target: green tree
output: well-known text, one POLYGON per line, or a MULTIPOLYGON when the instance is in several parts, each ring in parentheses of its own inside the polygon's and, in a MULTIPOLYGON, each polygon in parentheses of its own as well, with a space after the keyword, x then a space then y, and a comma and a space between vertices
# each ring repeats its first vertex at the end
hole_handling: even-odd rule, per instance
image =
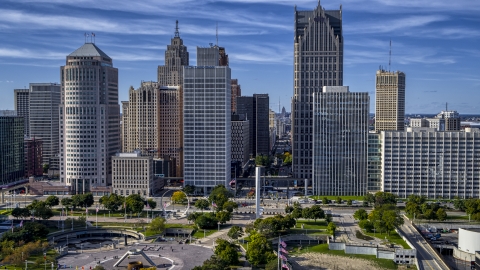
POLYGON ((89 207, 93 205, 94 203, 94 198, 92 193, 85 193, 87 194, 82 194, 81 196, 81 200, 84 206, 89 207))
POLYGON ((216 243, 216 247, 214 253, 219 258, 224 261, 229 265, 237 265, 239 262, 238 246, 223 239, 219 238, 215 241, 216 243))
POLYGON ((336 226, 333 222, 329 222, 327 228, 327 230, 331 235, 335 237, 336 226))
POLYGON ((238 208, 238 204, 236 202, 232 201, 226 201, 223 205, 222 209, 223 209, 231 213, 233 212, 233 210, 238 208))
POLYGON ((362 219, 364 220, 360 220, 358 224, 360 228, 361 228, 367 231, 368 232, 372 232, 374 227, 372 222, 371 221, 367 219, 362 219))
POLYGON ((258 167, 259 166, 269 167, 271 163, 269 156, 265 155, 260 155, 255 157, 255 163, 258 167))
POLYGON ((286 156, 283 162, 283 165, 288 166, 292 164, 292 157, 293 156, 290 155, 286 156))
POLYGON ((48 173, 49 165, 50 164, 46 163, 43 165, 43 173, 47 174, 48 173))
POLYGON ((122 206, 125 200, 125 197, 116 194, 114 193, 109 194, 111 195, 106 195, 100 198, 100 203, 107 209, 111 211, 118 211, 122 206))
POLYGON ((218 185, 213 188, 213 189, 209 196, 209 199, 208 199, 211 204, 214 203, 216 204, 216 211, 220 211, 223 210, 223 207, 225 203, 229 200, 229 198, 233 197, 232 193, 228 191, 224 185, 218 185))
POLYGON ((287 214, 292 212, 294 210, 293 206, 288 205, 285 207, 285 211, 287 214))
POLYGON ((157 205, 157 202, 156 201, 152 199, 148 199, 147 202, 148 205, 150 209, 155 209, 157 205))
POLYGON ((57 196, 51 195, 50 196, 49 195, 45 201, 46 205, 50 207, 56 206, 59 205, 59 198, 57 196))
POLYGON ((352 199, 348 199, 347 201, 347 205, 350 206, 352 206, 353 202, 352 199))
POLYGON ((408 215, 412 217, 415 215, 419 215, 421 212, 420 205, 413 201, 408 201, 406 204, 405 211, 407 214, 408 215))
POLYGON ((311 207, 310 206, 311 217, 313 220, 314 218, 315 224, 317 219, 321 219, 325 218, 325 213, 322 208, 319 207, 321 206, 315 205, 311 207))
POLYGON ((403 224, 404 222, 403 218, 400 215, 399 211, 397 210, 388 210, 383 213, 382 220, 388 235, 390 235, 390 231, 403 224))
POLYGON ((353 216, 356 220, 364 220, 368 219, 368 214, 366 210, 364 209, 359 209, 356 211, 355 212, 353 216))
POLYGON ((266 263, 276 257, 275 256, 272 251, 272 248, 270 243, 265 236, 257 233, 253 233, 250 237, 249 247, 246 253, 246 257, 249 262, 253 265, 257 266, 266 263))
POLYGON ((375 195, 374 195, 370 193, 366 193, 368 194, 364 195, 363 201, 367 203, 367 207, 370 203, 371 204, 375 203, 375 195))
POLYGON ((408 198, 407 203, 409 202, 417 204, 417 205, 421 205, 426 202, 426 196, 422 195, 422 196, 411 194, 408 198))
POLYGON ((227 211, 220 211, 216 213, 216 219, 222 224, 224 224, 231 219, 231 213, 227 211))
POLYGON ((200 199, 195 202, 195 207, 202 210, 203 213, 203 210, 207 209, 210 205, 209 201, 205 199, 200 199))
POLYGON ((313 219, 313 216, 311 212, 311 209, 307 207, 307 208, 302 209, 302 218, 310 220, 311 219, 313 219))
POLYGON ((198 217, 202 215, 202 213, 196 212, 191 212, 193 213, 189 213, 187 217, 187 220, 190 221, 195 222, 195 221, 198 217))
POLYGON ((302 211, 303 212, 301 208, 296 208, 289 214, 296 220, 300 218, 302 218, 302 213, 303 215, 302 211))
POLYGON ((210 212, 206 212, 208 213, 204 213, 198 217, 197 218, 195 221, 195 224, 201 229, 208 229, 215 228, 217 225, 218 220, 217 219, 214 213, 210 212))
POLYGON ((232 226, 228 232, 228 234, 227 235, 232 239, 236 240, 241 237, 242 237, 244 233, 243 234, 243 229, 241 227, 234 225, 236 226, 232 226))
POLYGON ((447 219, 447 215, 446 211, 442 208, 439 208, 436 213, 437 220, 442 221, 446 220, 447 219))
POLYGON ((160 217, 156 217, 151 221, 147 230, 147 232, 149 232, 153 234, 158 234, 162 233, 165 229, 165 219, 164 219, 160 217))
POLYGON ((465 201, 457 197, 456 196, 453 202, 453 205, 455 209, 462 211, 465 211, 466 210, 465 205, 465 201))
POLYGON ((128 211, 130 211, 134 213, 140 213, 143 209, 145 205, 143 200, 141 196, 138 194, 131 194, 125 199, 127 210, 128 211))
POLYGON ((186 186, 182 189, 185 193, 189 194, 193 194, 195 191, 195 186, 193 185, 184 185, 186 186))
POLYGON ((82 194, 76 194, 75 196, 74 194, 71 198, 72 201, 71 204, 74 210, 78 207, 82 207, 84 206, 82 194))
POLYGON ((35 210, 35 214, 38 218, 39 217, 44 220, 50 219, 54 215, 52 209, 48 207, 40 207, 35 210))
POLYGON ((61 205, 67 208, 69 208, 73 206, 73 202, 71 198, 65 198, 61 199, 61 205))
POLYGON ((342 198, 341 197, 337 197, 336 200, 336 204, 341 204, 342 202, 342 198))
POLYGON ((323 197, 322 200, 322 204, 324 205, 328 205, 329 203, 329 201, 327 197, 323 197))
POLYGON ((205 260, 202 266, 197 266, 193 268, 191 269, 193 270, 224 270, 229 268, 229 265, 224 261, 215 255, 211 255, 210 259, 205 260))
POLYGON ((381 207, 382 206, 386 204, 396 205, 397 203, 396 197, 394 194, 387 192, 380 192, 382 191, 375 193, 375 208, 381 207))
POLYGON ((31 215, 29 210, 25 208, 17 208, 19 207, 12 209, 12 216, 16 218, 27 218, 31 215))

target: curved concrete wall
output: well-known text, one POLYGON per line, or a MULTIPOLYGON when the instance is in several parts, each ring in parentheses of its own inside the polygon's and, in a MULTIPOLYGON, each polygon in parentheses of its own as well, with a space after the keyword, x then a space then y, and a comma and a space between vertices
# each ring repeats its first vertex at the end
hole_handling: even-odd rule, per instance
POLYGON ((476 250, 480 250, 480 231, 473 231, 460 228, 458 234, 459 234, 458 245, 458 249, 465 252, 472 254, 476 254, 475 253, 476 250))

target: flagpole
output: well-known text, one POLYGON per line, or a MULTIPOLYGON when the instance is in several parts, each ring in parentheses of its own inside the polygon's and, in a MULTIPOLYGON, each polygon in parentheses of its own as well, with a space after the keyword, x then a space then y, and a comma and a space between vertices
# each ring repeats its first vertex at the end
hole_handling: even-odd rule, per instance
POLYGON ((279 234, 278 240, 277 255, 277 261, 278 259, 277 266, 277 270, 280 270, 280 236, 279 234))
POLYGON ((96 228, 98 228, 98 205, 97 203, 96 212, 96 228))

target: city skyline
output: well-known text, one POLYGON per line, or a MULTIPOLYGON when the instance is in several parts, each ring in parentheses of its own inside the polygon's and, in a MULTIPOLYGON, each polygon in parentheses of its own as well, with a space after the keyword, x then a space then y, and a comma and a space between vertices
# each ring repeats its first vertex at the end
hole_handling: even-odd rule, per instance
MULTIPOLYGON (((295 3, 298 10, 309 10, 317 5, 317 1, 277 1, 273 4, 260 0, 236 0, 217 2, 200 2, 185 0, 172 3, 158 3, 154 1, 144 1, 134 4, 127 1, 105 1, 98 3, 88 0, 74 2, 58 0, 22 0, 18 1, 3 1, 0 5, 0 29, 5 41, 0 47, 0 93, 5 97, 0 103, 1 109, 13 109, 13 89, 22 89, 30 83, 59 82, 57 69, 62 63, 65 55, 81 45, 85 40, 84 33, 96 32, 95 43, 116 60, 119 71, 119 100, 128 100, 128 90, 130 86, 137 86, 141 81, 156 80, 157 66, 164 62, 164 52, 175 32, 175 21, 179 20, 180 35, 191 52, 190 58, 195 59, 195 46, 208 47, 208 43, 216 43, 216 26, 218 22, 218 44, 228 48, 233 77, 238 79, 245 96, 257 93, 268 93, 271 99, 270 107, 277 112, 279 96, 281 107, 285 107, 289 112, 293 86, 293 30, 292 23, 295 3)), ((407 74, 406 113, 435 113, 443 109, 447 100, 450 108, 462 114, 478 113, 479 106, 473 102, 480 87, 477 62, 480 57, 480 50, 474 47, 480 39, 480 31, 475 27, 479 20, 475 15, 480 11, 480 3, 464 1, 452 3, 417 1, 392 2, 384 0, 370 1, 356 0, 338 1, 321 1, 325 9, 337 9, 343 3, 344 59, 344 85, 349 85, 358 91, 369 92, 373 101, 375 89, 375 72, 380 65, 388 67, 389 43, 392 39, 392 71, 401 70, 407 74)), ((190 65, 197 65, 192 59, 190 65)), ((372 103, 370 111, 375 111, 372 103)))

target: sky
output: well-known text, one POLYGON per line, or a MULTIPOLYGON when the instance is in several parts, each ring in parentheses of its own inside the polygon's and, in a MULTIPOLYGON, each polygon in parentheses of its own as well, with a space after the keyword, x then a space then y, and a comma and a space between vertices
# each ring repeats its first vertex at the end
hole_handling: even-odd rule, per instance
MULTIPOLYGON (((216 28, 218 24, 218 45, 224 47, 229 56, 232 78, 237 78, 242 89, 242 95, 269 93, 271 110, 279 112, 279 105, 289 111, 293 88, 293 40, 294 6, 299 10, 312 10, 318 5, 318 1, 256 0, 177 0, 173 1, 161 0, 0 0, 0 109, 14 109, 13 89, 28 88, 29 83, 60 82, 60 66, 65 64, 65 57, 84 44, 86 33, 95 33, 95 44, 112 58, 114 66, 119 69, 119 101, 128 100, 129 86, 139 88, 141 81, 156 81, 157 65, 164 65, 164 52, 175 32, 175 20, 179 21, 180 35, 190 54, 190 65, 196 65, 196 46, 205 47, 216 42, 216 28)), ((381 65, 388 69, 390 41, 392 41, 390 70, 399 70, 406 73, 406 113, 436 113, 444 109, 448 101, 448 110, 456 110, 461 114, 480 114, 480 1, 462 0, 449 1, 445 0, 323 0, 320 5, 327 10, 343 8, 344 62, 344 83, 354 92, 370 92, 371 112, 374 112, 375 90, 375 74, 381 65)))

